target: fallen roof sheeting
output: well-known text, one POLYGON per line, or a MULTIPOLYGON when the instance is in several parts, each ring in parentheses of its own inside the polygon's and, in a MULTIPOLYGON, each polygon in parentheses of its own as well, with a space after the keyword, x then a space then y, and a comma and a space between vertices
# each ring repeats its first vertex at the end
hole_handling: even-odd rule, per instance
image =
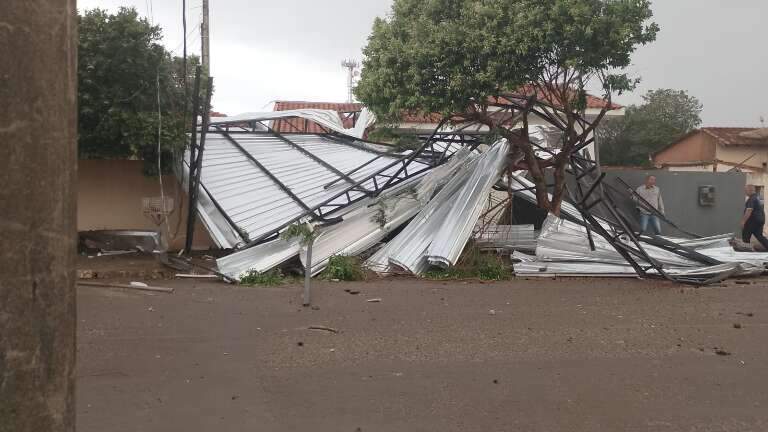
POLYGON ((450 266, 455 264, 470 237, 492 187, 499 179, 506 165, 506 158, 509 144, 503 139, 495 144, 483 154, 469 158, 445 186, 400 234, 367 261, 367 266, 380 273, 388 273, 393 265, 417 275, 423 274, 430 265, 450 266))
MULTIPOLYGON (((320 135, 291 135, 290 139, 295 146, 270 133, 227 134, 219 132, 208 132, 206 140, 201 181, 202 187, 198 209, 207 228, 218 245, 223 248, 231 248, 279 229, 287 221, 299 217, 311 208, 330 200, 328 207, 345 205, 348 199, 361 199, 366 195, 361 189, 374 189, 373 180, 364 181, 357 190, 348 192, 348 196, 334 197, 352 185, 325 165, 331 165, 356 183, 398 160, 398 155, 389 156, 364 149, 320 135), (308 156, 296 146, 311 153, 314 157, 308 156), (330 188, 325 186, 335 182, 330 188)), ((429 166, 415 160, 412 164, 413 171, 426 170, 429 166)), ((383 172, 393 176, 399 167, 393 166, 383 172)))
MULTIPOLYGON (((448 162, 424 175, 405 182, 384 192, 377 198, 367 198, 341 212, 342 221, 329 226, 318 226, 314 228, 320 233, 313 243, 312 274, 316 275, 326 267, 330 257, 334 255, 356 255, 369 249, 379 242, 391 232, 412 218, 431 198, 435 190, 450 180, 457 167, 471 155, 467 149, 460 149, 448 162)), ((288 241, 278 239, 233 253, 216 261, 220 271, 233 278, 238 278, 250 270, 264 272, 291 259, 298 254, 302 263, 306 264, 306 248, 299 245, 298 241, 288 241)))
MULTIPOLYGON (((590 249, 585 228, 579 225, 549 214, 538 239, 535 258, 515 251, 512 257, 522 261, 514 265, 515 274, 523 276, 596 276, 637 277, 636 271, 602 238, 595 236, 595 252, 590 249)), ((758 275, 765 271, 768 260, 768 253, 746 253, 734 251, 732 247, 722 245, 724 235, 704 239, 686 240, 679 240, 679 244, 687 244, 698 252, 723 263, 718 265, 703 265, 693 260, 689 260, 652 245, 646 245, 646 250, 652 258, 661 263, 668 274, 680 277, 698 277, 723 275, 732 276, 749 276, 758 275)))
POLYGON ((210 125, 214 126, 219 125, 260 122, 279 119, 296 117, 305 119, 321 125, 331 131, 355 138, 362 138, 365 132, 375 121, 375 116, 365 107, 361 112, 354 128, 345 128, 343 122, 338 112, 332 110, 310 109, 302 109, 281 111, 259 112, 251 112, 228 117, 214 117, 210 119, 210 125))

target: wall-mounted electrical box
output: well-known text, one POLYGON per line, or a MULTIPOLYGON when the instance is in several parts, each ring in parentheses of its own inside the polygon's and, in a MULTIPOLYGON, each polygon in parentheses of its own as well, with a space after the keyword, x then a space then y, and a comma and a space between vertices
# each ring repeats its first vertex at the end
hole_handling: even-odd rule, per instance
POLYGON ((698 191, 698 200, 700 206, 714 206, 716 199, 716 190, 715 186, 706 185, 704 186, 699 186, 698 191))

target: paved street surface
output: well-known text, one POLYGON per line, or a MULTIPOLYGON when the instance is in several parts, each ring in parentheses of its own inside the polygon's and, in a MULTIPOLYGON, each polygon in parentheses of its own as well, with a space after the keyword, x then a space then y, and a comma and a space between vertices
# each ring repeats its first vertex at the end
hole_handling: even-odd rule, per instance
POLYGON ((219 283, 175 281, 161 283, 177 289, 171 294, 79 287, 77 400, 78 432, 305 431, 321 432, 426 431, 768 431, 768 281, 760 279, 748 286, 729 282, 720 287, 695 289, 663 283, 628 280, 517 280, 503 283, 425 282, 403 278, 354 284, 317 283, 313 296, 319 309, 302 308, 297 285, 269 288, 235 287, 219 283), (339 333, 307 329, 313 325, 330 327, 339 333), (343 289, 361 290, 356 296, 343 289))

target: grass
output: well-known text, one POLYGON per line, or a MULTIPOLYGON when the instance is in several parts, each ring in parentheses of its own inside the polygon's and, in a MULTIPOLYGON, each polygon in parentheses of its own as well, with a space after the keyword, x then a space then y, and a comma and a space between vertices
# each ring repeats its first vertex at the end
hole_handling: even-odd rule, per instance
POLYGON ((240 283, 244 285, 252 285, 274 286, 282 284, 283 280, 283 276, 279 269, 274 269, 266 272, 259 272, 254 270, 250 270, 240 277, 240 283))
POLYGON ((365 272, 362 267, 362 263, 360 259, 354 256, 335 255, 330 257, 328 265, 322 274, 325 279, 347 281, 359 281, 365 279, 365 272))
POLYGON ((486 254, 477 254, 472 256, 470 260, 459 265, 445 269, 434 269, 430 270, 425 274, 425 278, 435 280, 448 280, 478 278, 482 280, 497 281, 511 279, 511 273, 508 267, 498 255, 486 254))

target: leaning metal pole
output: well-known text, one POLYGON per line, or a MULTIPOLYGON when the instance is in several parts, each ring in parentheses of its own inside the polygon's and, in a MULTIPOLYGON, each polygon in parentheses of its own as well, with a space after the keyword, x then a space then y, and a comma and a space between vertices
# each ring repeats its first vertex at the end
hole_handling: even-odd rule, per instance
MULTIPOLYGON (((190 155, 190 188, 188 192, 189 198, 189 210, 187 222, 187 232, 185 250, 188 254, 192 249, 197 212, 197 204, 199 195, 203 156, 205 145, 205 141, 209 126, 213 80, 212 76, 207 78, 206 94, 204 102, 204 108, 201 131, 200 132, 200 140, 197 146, 197 151, 194 162, 190 155)), ((193 135, 196 135, 196 131, 193 131, 193 135)))
POLYGON ((73 432, 75 427, 75 339, 76 331, 75 262, 77 242, 76 210, 77 150, 77 16, 74 0, 1 0, 0 8, 0 123, 0 237, 4 246, 0 261, 0 431, 27 432, 73 432))

